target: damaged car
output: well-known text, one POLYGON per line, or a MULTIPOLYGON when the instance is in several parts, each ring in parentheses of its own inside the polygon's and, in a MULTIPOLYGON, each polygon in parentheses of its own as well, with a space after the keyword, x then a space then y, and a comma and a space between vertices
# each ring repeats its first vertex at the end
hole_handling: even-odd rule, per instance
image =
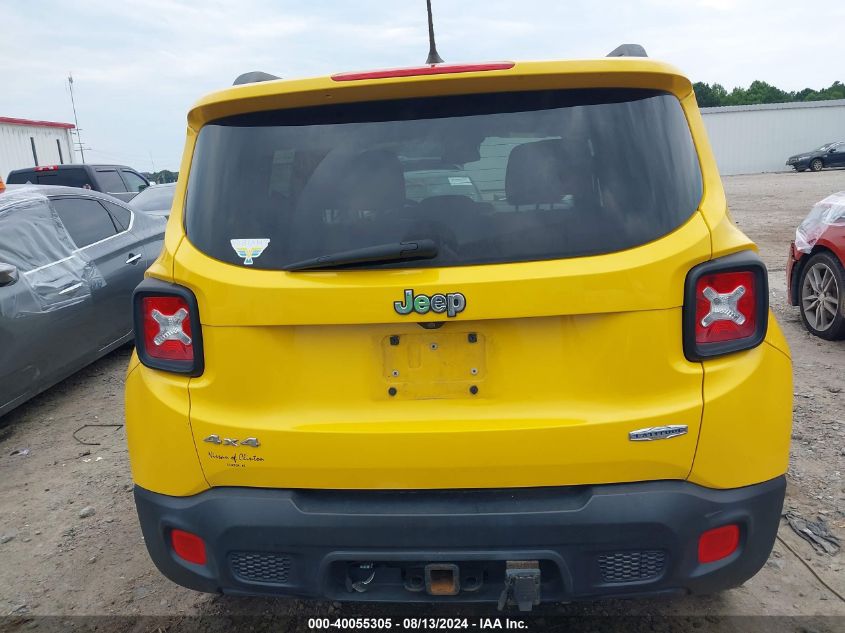
POLYGON ((150 262, 156 258, 161 249, 165 224, 164 220, 133 211, 116 199, 96 192, 67 187, 10 185, 0 196, 0 367, 0 416, 132 339, 131 296, 150 262))
POLYGON ((796 238, 790 245, 787 266, 787 295, 790 305, 799 307, 802 322, 809 332, 823 339, 836 340, 845 338, 845 250, 845 190, 831 195, 817 203, 796 230, 796 238))

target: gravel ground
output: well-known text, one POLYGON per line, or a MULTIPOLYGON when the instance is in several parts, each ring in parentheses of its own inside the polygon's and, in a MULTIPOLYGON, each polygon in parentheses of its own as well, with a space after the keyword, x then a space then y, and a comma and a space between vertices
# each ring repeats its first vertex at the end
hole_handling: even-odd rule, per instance
MULTIPOLYGON (((77 433, 80 438, 98 445, 85 446, 75 441, 72 433, 84 424, 120 425, 123 421, 122 386, 130 351, 126 349, 115 352, 0 420, 0 614, 26 624, 32 615, 175 615, 261 614, 306 616, 395 615, 409 612, 396 607, 368 607, 287 600, 224 597, 196 593, 174 585, 159 574, 147 556, 134 510, 124 430, 116 427, 89 427, 77 433), (27 456, 11 454, 26 447, 27 456)), ((786 507, 811 520, 821 518, 840 539, 845 541, 845 493, 841 474, 845 467, 845 342, 823 342, 802 329, 797 310, 786 305, 784 272, 787 247, 796 226, 814 202, 832 192, 845 189, 845 171, 772 174, 724 178, 731 209, 741 228, 757 242, 770 271, 773 307, 792 348, 795 374, 795 413, 786 507)), ((728 615, 766 615, 845 616, 845 602, 819 581, 816 575, 842 596, 845 592, 842 555, 819 554, 783 522, 773 554, 761 572, 742 587, 709 597, 690 597, 665 601, 611 602, 543 607, 543 614, 598 616, 613 614, 715 616, 728 615)), ((426 614, 454 615, 448 611, 433 609, 426 614)), ((767 632, 780 627, 766 625, 767 632)))

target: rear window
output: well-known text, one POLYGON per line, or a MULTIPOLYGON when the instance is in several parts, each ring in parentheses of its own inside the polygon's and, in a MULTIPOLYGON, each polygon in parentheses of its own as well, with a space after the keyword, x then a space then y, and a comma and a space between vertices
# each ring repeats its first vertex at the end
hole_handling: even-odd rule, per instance
POLYGON ((73 187, 82 188, 86 187, 91 188, 91 182, 85 169, 81 168, 74 168, 70 169, 62 169, 51 171, 36 172, 32 171, 23 172, 10 176, 9 184, 24 184, 26 183, 48 185, 73 187))
POLYGON ((119 231, 127 231, 131 223, 131 212, 127 209, 117 204, 102 199, 101 203, 105 206, 112 218, 115 224, 115 228, 119 231))
POLYGON ((270 240, 263 252, 251 261, 254 268, 279 269, 297 261, 364 247, 429 238, 439 245, 435 259, 365 265, 369 267, 426 267, 557 259, 618 251, 649 242, 676 229, 696 211, 702 192, 700 168, 683 110, 675 96, 653 90, 620 90, 574 90, 490 94, 340 105, 257 113, 218 120, 202 127, 194 153, 186 201, 186 232, 193 245, 223 262, 243 264, 231 240, 270 240))

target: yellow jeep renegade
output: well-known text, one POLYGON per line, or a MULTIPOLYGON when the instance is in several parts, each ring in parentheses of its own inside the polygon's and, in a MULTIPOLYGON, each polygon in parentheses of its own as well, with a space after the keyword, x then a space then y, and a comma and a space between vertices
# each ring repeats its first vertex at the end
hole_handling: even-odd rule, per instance
POLYGON ((427 66, 283 81, 259 73, 203 99, 189 112, 186 146, 163 252, 133 297, 137 348, 126 377, 127 429, 138 513, 147 547, 159 570, 176 582, 199 591, 377 601, 486 601, 528 609, 539 602, 628 595, 706 593, 740 584, 758 571, 772 548, 784 496, 791 417, 791 370, 788 347, 768 307, 767 273, 752 244, 733 224, 690 81, 668 64, 624 55, 598 60, 427 66))

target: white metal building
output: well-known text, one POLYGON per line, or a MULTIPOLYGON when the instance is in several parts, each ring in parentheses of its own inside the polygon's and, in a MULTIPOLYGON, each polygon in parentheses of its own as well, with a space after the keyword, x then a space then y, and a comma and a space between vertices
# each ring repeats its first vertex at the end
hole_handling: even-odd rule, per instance
POLYGON ((11 170, 27 167, 71 163, 75 162, 71 132, 74 124, 46 121, 41 121, 4 117, 0 116, 0 176, 5 180, 11 170))
POLYGON ((785 163, 789 156, 808 151, 834 141, 845 141, 845 100, 824 101, 703 108, 701 110, 711 144, 722 175, 757 173, 788 170, 785 163))

